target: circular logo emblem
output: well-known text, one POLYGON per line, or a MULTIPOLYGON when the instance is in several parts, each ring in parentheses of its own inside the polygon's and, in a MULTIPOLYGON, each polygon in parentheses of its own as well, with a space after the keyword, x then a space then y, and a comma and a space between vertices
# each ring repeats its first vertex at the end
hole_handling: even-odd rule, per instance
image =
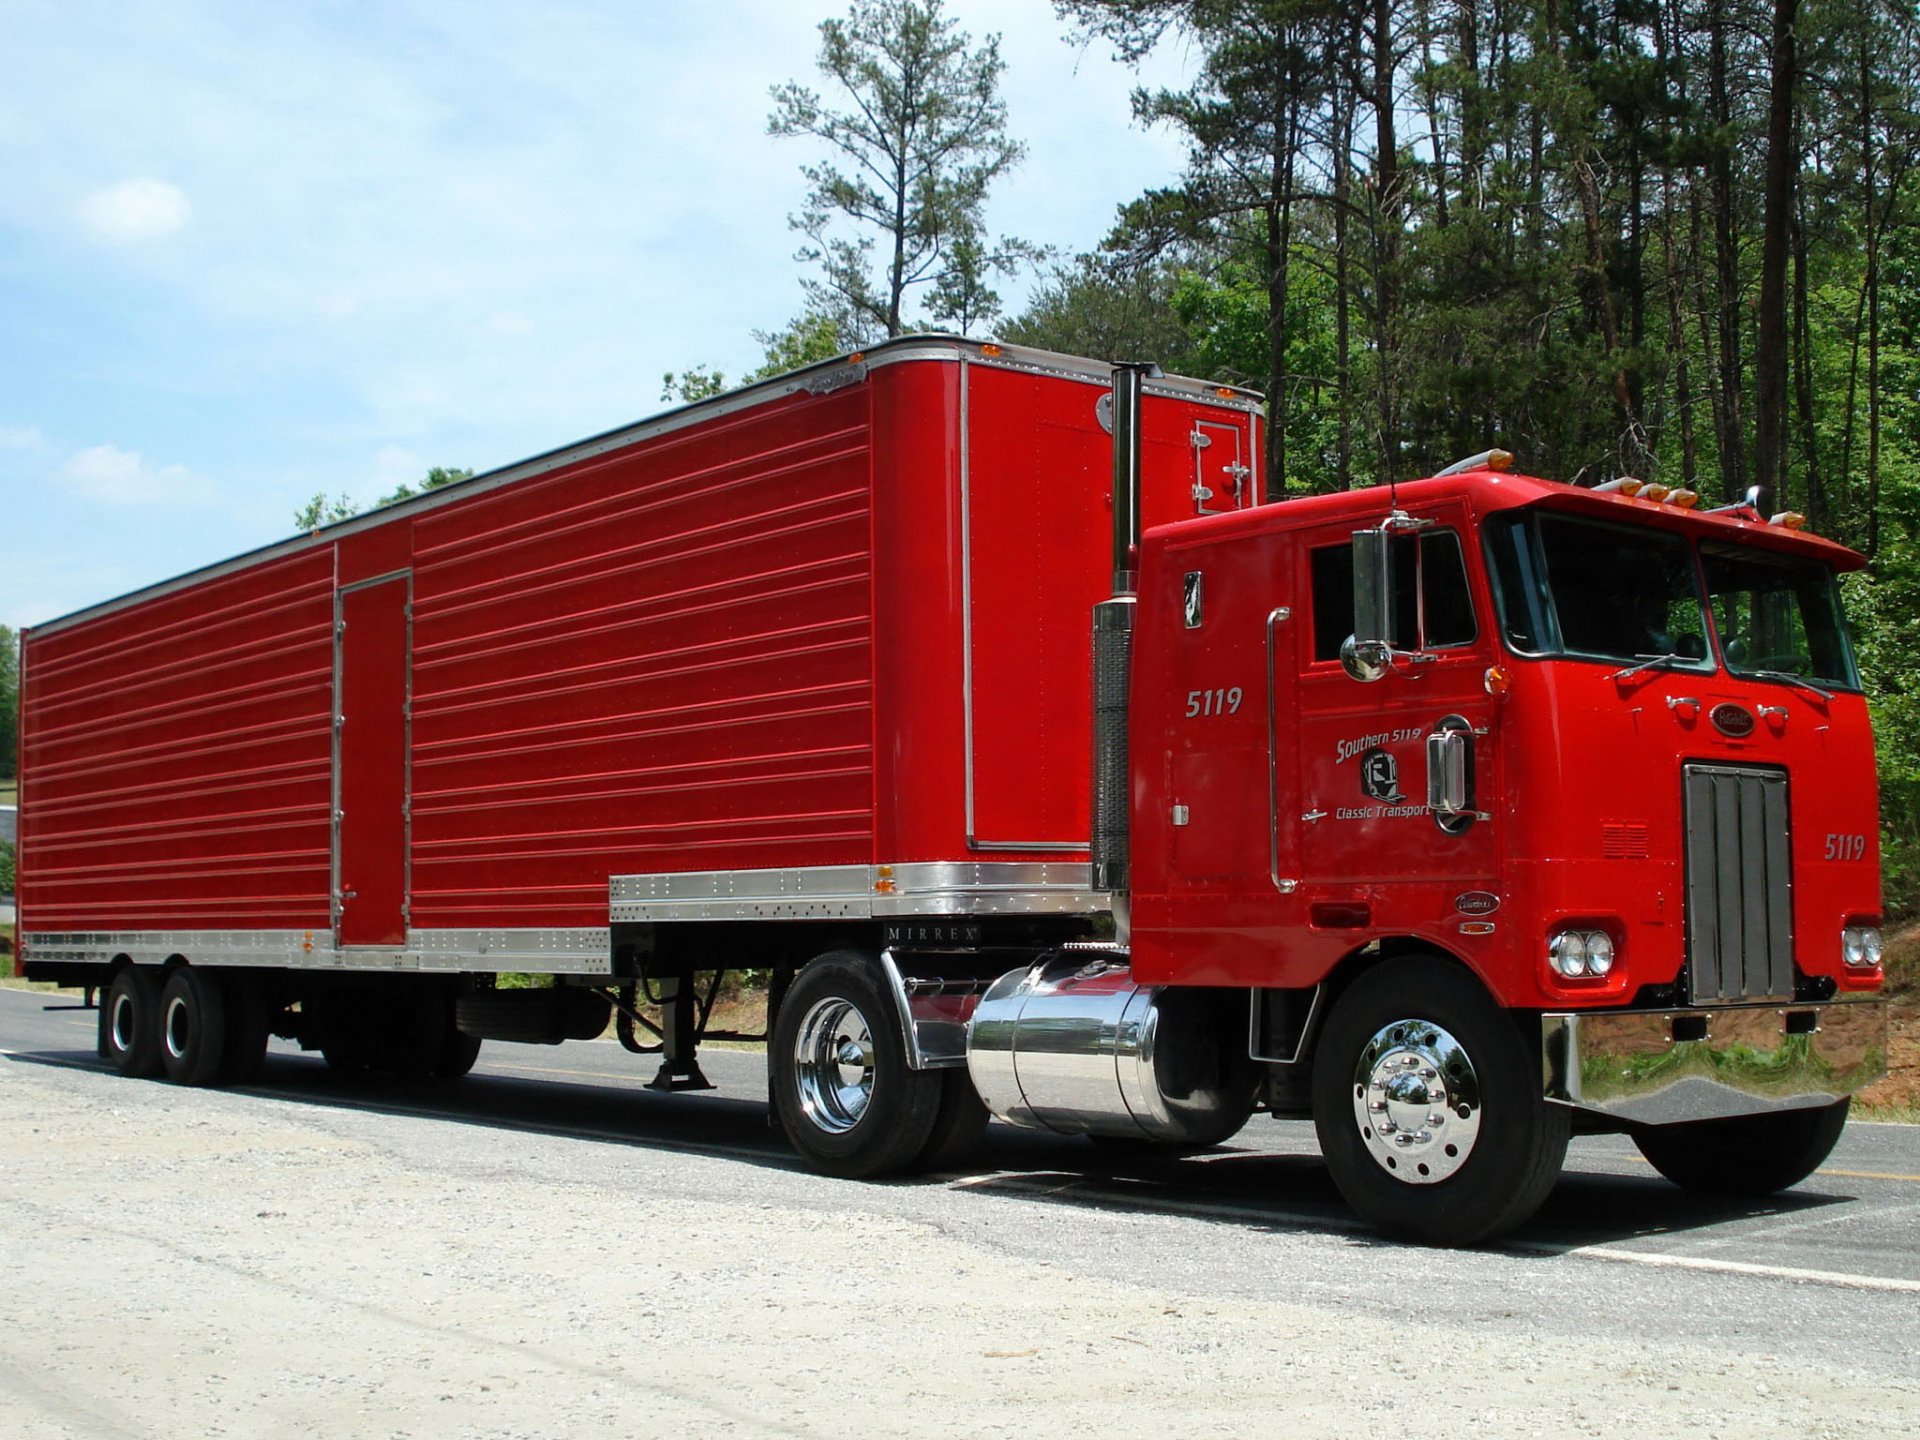
POLYGON ((1743 707, 1732 703, 1723 703, 1714 707, 1710 713, 1710 719, 1716 728, 1731 738, 1745 738, 1754 732, 1756 722, 1753 714, 1743 707))
POLYGON ((1472 916, 1492 914, 1500 908, 1500 897, 1489 892, 1474 891, 1461 894, 1454 899, 1456 913, 1472 916))

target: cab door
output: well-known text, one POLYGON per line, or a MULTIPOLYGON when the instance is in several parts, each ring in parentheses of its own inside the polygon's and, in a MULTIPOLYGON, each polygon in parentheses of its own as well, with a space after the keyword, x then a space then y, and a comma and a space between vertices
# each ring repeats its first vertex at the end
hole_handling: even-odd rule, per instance
POLYGON ((1339 648, 1353 628, 1351 523, 1305 534, 1310 617, 1298 628, 1298 868, 1311 922, 1322 928, 1379 928, 1482 912, 1497 873, 1498 822, 1490 818, 1498 782, 1493 732, 1495 703, 1486 690, 1486 672, 1493 658, 1492 626, 1474 603, 1465 514, 1456 508, 1437 508, 1414 518, 1429 523, 1394 536, 1394 661, 1383 678, 1365 683, 1346 673, 1339 648), (1471 804, 1467 815, 1439 816, 1428 805, 1428 739, 1441 728, 1460 732, 1469 757, 1471 804))

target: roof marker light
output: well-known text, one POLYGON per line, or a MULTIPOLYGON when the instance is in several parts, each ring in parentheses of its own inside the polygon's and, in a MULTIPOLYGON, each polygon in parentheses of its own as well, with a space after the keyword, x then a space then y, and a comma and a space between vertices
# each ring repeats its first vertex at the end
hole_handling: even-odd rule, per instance
POLYGON ((997 344, 989 342, 981 345, 980 352, 984 357, 998 357, 1002 352, 1002 348, 997 344))
POLYGON ((1805 515, 1795 511, 1783 511, 1770 516, 1770 524, 1797 531, 1805 528, 1807 521, 1805 515))
POLYGON ((1639 493, 1646 483, 1632 476, 1622 476, 1593 487, 1597 493, 1619 493, 1630 497, 1639 493))
POLYGON ((1667 496, 1667 503, 1683 509, 1692 509, 1697 505, 1699 498, 1697 492, 1686 489, 1675 489, 1667 496))
POLYGON ((1655 482, 1644 485, 1639 492, 1639 497, 1658 502, 1666 500, 1672 492, 1671 487, 1655 482))

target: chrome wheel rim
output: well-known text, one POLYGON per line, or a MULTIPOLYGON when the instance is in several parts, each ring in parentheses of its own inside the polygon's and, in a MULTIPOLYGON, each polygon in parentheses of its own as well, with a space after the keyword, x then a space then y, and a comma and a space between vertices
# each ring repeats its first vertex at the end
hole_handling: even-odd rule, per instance
POLYGON ((112 999, 110 1031, 113 1046, 116 1051, 123 1053, 130 1051, 134 1046, 135 1007, 131 997, 125 994, 119 994, 112 999))
POLYGON ((1470 1157, 1479 1133, 1482 1111, 1481 1089, 1471 1059, 1458 1041, 1442 1028, 1427 1021, 1408 1019, 1393 1022, 1379 1029, 1361 1050, 1354 1072, 1354 1112, 1367 1153, 1396 1180, 1413 1185, 1437 1184, 1457 1173, 1470 1157))
POLYGON ((192 1037, 192 1018, 184 998, 175 995, 165 1007, 162 1030, 166 1050, 172 1059, 179 1060, 184 1057, 192 1037))
POLYGON ((798 1031, 792 1056, 800 1106, 810 1122, 825 1133, 840 1134, 851 1130, 860 1122, 871 1104, 875 1064, 874 1048, 870 1026, 858 1007, 841 997, 819 1000, 804 1016, 798 1031))

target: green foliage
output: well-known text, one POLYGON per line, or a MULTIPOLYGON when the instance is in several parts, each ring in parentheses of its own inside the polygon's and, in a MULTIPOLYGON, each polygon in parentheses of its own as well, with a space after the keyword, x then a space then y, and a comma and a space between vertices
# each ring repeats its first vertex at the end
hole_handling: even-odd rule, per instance
POLYGON ((832 359, 854 348, 842 334, 839 322, 829 314, 811 310, 798 317, 782 330, 774 332, 754 331, 755 339, 765 347, 763 365, 745 378, 750 382, 768 379, 811 364, 832 359))
POLYGON ((393 491, 376 501, 376 505, 392 504, 472 477, 475 472, 470 468, 440 467, 431 467, 418 488, 402 481, 393 491))
MULTIPOLYGON (((298 530, 310 531, 351 518, 360 513, 360 506, 344 493, 330 501, 323 493, 314 496, 310 502, 295 513, 295 525, 298 530)), ((429 469, 418 488, 403 481, 391 492, 375 501, 376 506, 387 505, 470 478, 475 473, 472 469, 436 466, 429 469)))
POLYGON ((16 881, 16 845, 12 842, 0 840, 0 893, 14 893, 16 881))
POLYGON ((13 780, 17 773, 19 727, 19 639, 9 627, 0 624, 0 780, 13 780))
POLYGON ((666 372, 663 376, 661 401, 691 404, 717 396, 728 388, 724 373, 704 366, 692 366, 680 372, 666 372))
POLYGON ((359 507, 349 496, 342 494, 330 500, 324 493, 316 493, 308 503, 295 512, 294 521, 297 530, 310 531, 351 518, 359 513, 359 507))
POLYGON ((796 258, 819 268, 819 277, 804 282, 811 312, 831 317, 841 339, 857 344, 903 333, 908 292, 925 286, 932 320, 966 330, 1000 311, 990 277, 1010 274, 1035 252, 1019 241, 987 239, 981 217, 991 184, 1021 159, 1025 146, 1007 136, 997 35, 976 47, 945 13, 943 0, 855 0, 845 18, 822 21, 818 69, 849 102, 845 109, 833 109, 814 91, 793 82, 774 87, 768 134, 823 141, 830 158, 801 168, 810 186, 804 210, 789 221, 806 239, 796 258))

